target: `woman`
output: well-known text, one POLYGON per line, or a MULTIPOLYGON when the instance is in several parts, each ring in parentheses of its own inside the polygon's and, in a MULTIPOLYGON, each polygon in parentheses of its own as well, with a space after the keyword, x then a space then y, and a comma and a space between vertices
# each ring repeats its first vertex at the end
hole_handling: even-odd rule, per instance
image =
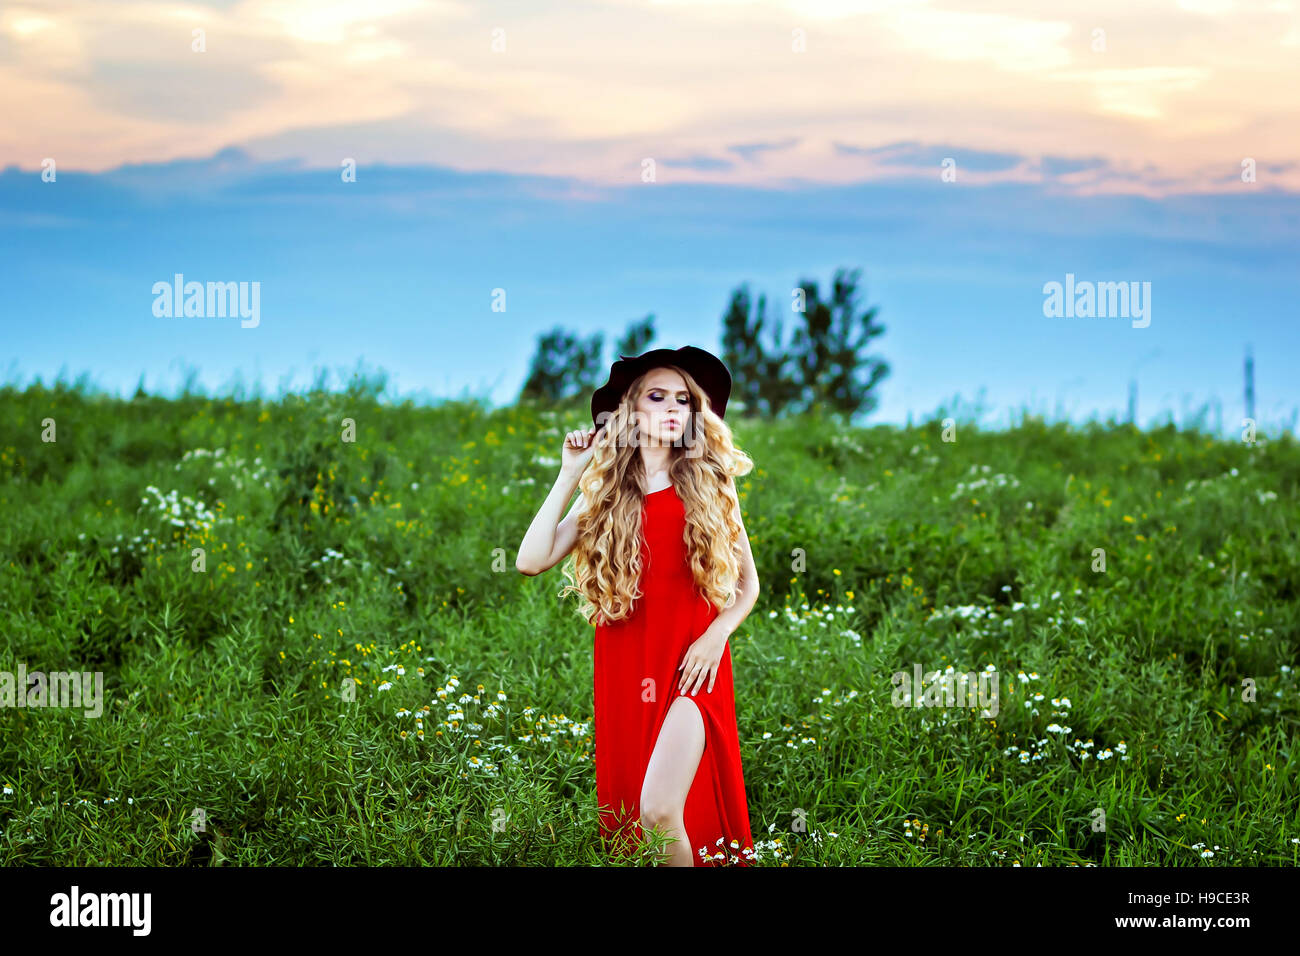
POLYGON ((759 583, 733 480, 752 471, 753 461, 735 446, 723 417, 732 379, 721 360, 691 345, 676 350, 658 349, 613 363, 608 381, 592 397, 593 428, 566 435, 559 477, 526 534, 516 562, 520 572, 535 576, 573 554, 563 571, 571 583, 559 593, 579 593, 584 617, 594 625, 595 757, 601 836, 622 853, 643 839, 642 827, 656 828, 667 837, 668 866, 747 864, 754 858, 740 757, 728 639, 756 604, 759 583), (556 522, 576 487, 582 492, 567 517, 556 522))

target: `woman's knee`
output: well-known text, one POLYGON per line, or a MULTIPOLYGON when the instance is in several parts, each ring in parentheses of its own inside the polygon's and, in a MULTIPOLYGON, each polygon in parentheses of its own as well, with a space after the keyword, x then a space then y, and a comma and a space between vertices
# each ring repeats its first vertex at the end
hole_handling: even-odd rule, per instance
POLYGON ((648 796, 643 801, 640 815, 642 827, 656 828, 666 832, 680 826, 682 811, 681 807, 673 807, 670 803, 648 796))

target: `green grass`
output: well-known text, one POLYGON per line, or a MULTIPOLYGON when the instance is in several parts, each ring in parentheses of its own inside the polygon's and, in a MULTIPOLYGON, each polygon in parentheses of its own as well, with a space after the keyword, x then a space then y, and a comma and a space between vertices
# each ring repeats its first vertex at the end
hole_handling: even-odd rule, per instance
MULTIPOLYGON (((584 425, 581 407, 487 409, 471 401, 431 408, 383 403, 367 388, 278 399, 110 399, 73 388, 0 390, 1 669, 103 671, 105 713, 0 707, 0 863, 52 865, 534 865, 599 864, 592 744, 591 629, 558 593, 560 569, 529 579, 513 569, 518 544, 556 474, 563 432, 584 425), (55 419, 56 442, 41 441, 44 419, 55 419), (356 442, 342 441, 345 417, 355 420, 356 442)), ((942 442, 939 425, 851 429, 815 418, 772 424, 733 421, 736 438, 758 466, 739 486, 763 589, 756 609, 731 639, 750 820, 764 865, 1295 865, 1300 859, 1295 770, 1300 573, 1300 447, 1286 434, 1249 445, 1173 428, 1071 427, 1029 419, 1009 432, 959 425, 955 442, 942 442), (999 672, 1000 713, 893 707, 891 675, 914 667, 999 672), (1106 571, 1093 571, 1096 548, 1105 549, 1106 571)))

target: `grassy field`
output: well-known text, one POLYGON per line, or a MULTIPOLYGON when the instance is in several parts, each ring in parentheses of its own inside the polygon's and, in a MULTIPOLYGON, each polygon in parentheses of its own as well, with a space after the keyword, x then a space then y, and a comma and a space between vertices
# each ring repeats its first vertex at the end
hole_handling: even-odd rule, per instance
MULTIPOLYGON (((582 408, 488 410, 470 401, 430 408, 377 402, 374 386, 276 399, 107 399, 64 387, 0 391, 0 670, 103 672, 103 716, 65 708, 0 708, 0 863, 51 865, 600 865, 592 758, 592 633, 571 602, 559 602, 560 569, 527 579, 513 568, 519 542, 556 475, 563 432, 584 425, 582 408)), ((946 443, 939 425, 856 429, 810 420, 732 425, 757 467, 738 486, 763 588, 757 608, 730 640, 751 823, 762 865, 1296 865, 1300 860, 1300 812, 1293 754, 1300 711, 1295 670, 1300 623, 1300 446, 1285 434, 1249 445, 1176 429, 1074 428, 1032 420, 996 434, 963 423, 946 443), (893 673, 914 668, 998 673, 999 711, 894 707, 893 673)))

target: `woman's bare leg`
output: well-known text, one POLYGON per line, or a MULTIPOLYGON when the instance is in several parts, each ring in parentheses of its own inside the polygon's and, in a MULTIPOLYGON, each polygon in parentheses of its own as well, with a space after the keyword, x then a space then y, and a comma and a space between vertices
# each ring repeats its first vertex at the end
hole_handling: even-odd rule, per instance
POLYGON ((688 696, 679 696, 670 706, 648 763, 640 798, 640 819, 643 828, 657 828, 673 841, 667 848, 669 866, 694 866, 694 856, 684 824, 684 805, 705 747, 705 726, 698 707, 688 696))

